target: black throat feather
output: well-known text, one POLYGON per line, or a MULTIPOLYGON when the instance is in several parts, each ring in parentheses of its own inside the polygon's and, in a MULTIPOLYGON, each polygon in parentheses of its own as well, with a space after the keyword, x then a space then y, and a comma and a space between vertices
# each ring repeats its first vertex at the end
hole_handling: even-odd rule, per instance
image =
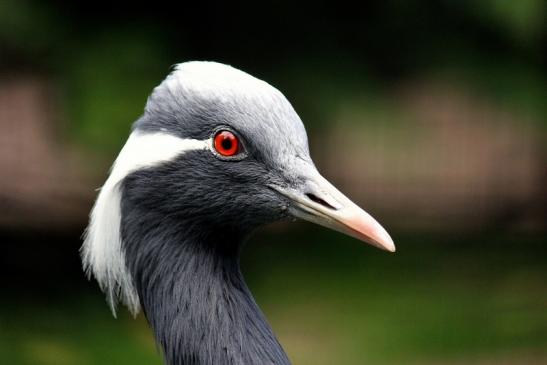
POLYGON ((239 253, 244 235, 224 227, 207 226, 202 222, 165 217, 133 205, 130 200, 122 199, 122 236, 126 258, 126 264, 132 275, 145 314, 163 351, 167 364, 171 365, 248 364, 269 364, 284 365, 290 362, 254 300, 242 276, 239 265, 239 253))

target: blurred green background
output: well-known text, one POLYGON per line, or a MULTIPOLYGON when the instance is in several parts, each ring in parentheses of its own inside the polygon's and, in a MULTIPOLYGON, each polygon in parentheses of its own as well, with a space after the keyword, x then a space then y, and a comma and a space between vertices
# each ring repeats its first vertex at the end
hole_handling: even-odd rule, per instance
POLYGON ((80 268, 78 249, 97 187, 105 180, 109 166, 143 109, 148 93, 168 74, 173 64, 188 60, 213 60, 231 64, 271 83, 287 96, 308 127, 312 157, 325 175, 374 216, 390 231, 399 251, 391 256, 336 233, 303 223, 273 225, 257 231, 245 248, 241 264, 250 286, 294 364, 547 364, 547 133, 546 4, 543 0, 427 1, 375 1, 355 7, 345 3, 239 2, 113 4, 109 2, 78 3, 3 0, 0 9, 0 364, 162 364, 144 318, 133 319, 124 311, 114 320, 96 283, 87 281, 80 268))

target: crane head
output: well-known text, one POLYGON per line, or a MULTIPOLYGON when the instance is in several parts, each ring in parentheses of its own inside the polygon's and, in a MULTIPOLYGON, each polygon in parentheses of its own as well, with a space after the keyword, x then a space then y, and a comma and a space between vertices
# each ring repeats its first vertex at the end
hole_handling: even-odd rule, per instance
POLYGON ((213 231, 244 235, 257 226, 281 219, 298 218, 343 232, 382 249, 393 252, 395 247, 388 233, 368 214, 321 176, 310 157, 306 132, 302 121, 282 93, 267 83, 229 66, 211 62, 188 62, 177 65, 173 71, 149 96, 144 113, 135 123, 130 136, 115 162, 108 178, 100 192, 92 212, 82 252, 84 264, 109 294, 112 304, 118 296, 135 312, 139 306, 130 275, 125 267, 123 241, 130 238, 121 227, 133 224, 125 213, 127 209, 137 210, 139 215, 161 220, 184 222, 191 227, 207 227, 202 232, 213 231))

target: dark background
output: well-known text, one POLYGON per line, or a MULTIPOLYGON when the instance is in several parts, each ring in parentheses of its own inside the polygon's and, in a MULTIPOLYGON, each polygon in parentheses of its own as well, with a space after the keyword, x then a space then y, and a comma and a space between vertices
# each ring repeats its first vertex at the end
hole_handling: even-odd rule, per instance
POLYGON ((538 0, 504 1, 378 1, 357 6, 338 2, 233 2, 114 4, 107 2, 78 3, 6 0, 0 4, 0 360, 10 364, 141 364, 162 363, 143 317, 134 320, 124 311, 114 320, 96 284, 85 280, 77 254, 96 189, 104 182, 110 164, 127 137, 130 125, 141 114, 147 96, 176 63, 189 60, 214 60, 238 67, 276 86, 288 97, 308 128, 312 156, 322 173, 385 225, 399 248, 395 255, 380 252, 334 232, 304 223, 271 225, 254 234, 243 254, 243 269, 253 291, 294 364, 543 364, 547 362, 547 254, 546 51, 545 1, 538 0))

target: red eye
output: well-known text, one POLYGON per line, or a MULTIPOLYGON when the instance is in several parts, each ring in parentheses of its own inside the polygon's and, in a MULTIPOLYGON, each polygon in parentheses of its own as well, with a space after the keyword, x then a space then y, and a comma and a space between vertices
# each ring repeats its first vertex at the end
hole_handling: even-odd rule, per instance
POLYGON ((237 137, 233 133, 229 131, 220 131, 215 135, 214 140, 214 146, 216 150, 220 155, 225 156, 232 156, 236 155, 239 151, 239 141, 237 137))

